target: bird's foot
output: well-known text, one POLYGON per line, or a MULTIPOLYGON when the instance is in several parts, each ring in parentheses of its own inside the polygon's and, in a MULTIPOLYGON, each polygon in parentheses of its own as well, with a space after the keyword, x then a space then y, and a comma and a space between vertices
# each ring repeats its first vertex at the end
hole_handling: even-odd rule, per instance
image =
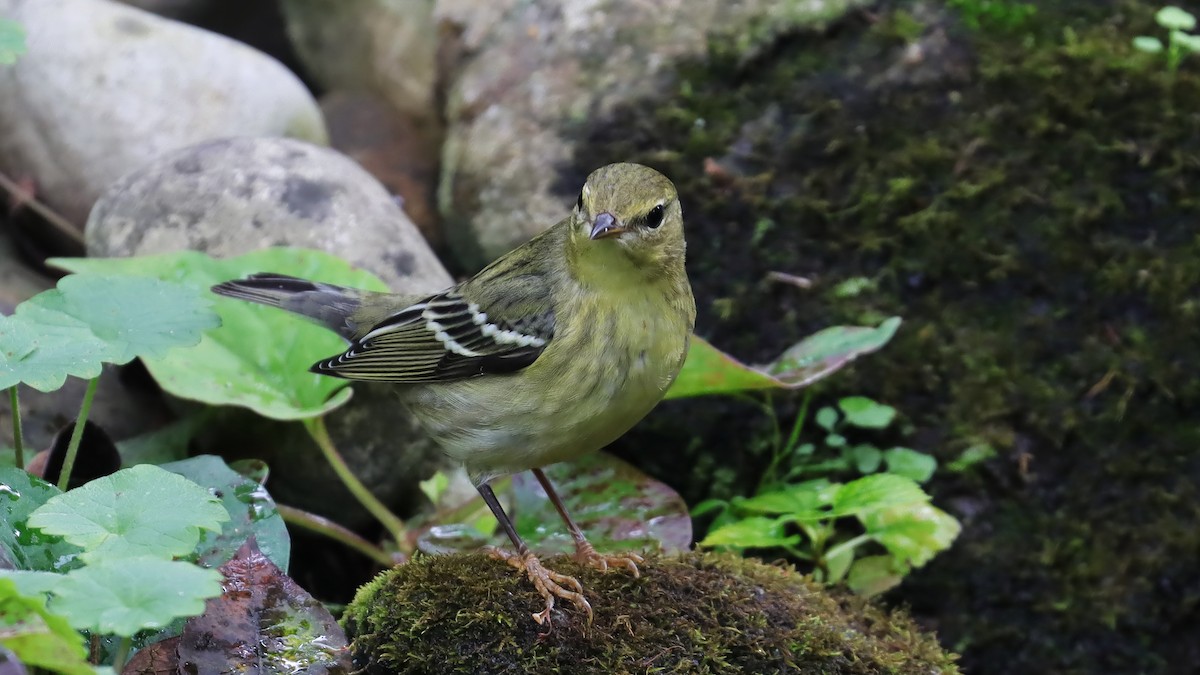
POLYGON ((632 552, 618 555, 607 555, 598 553, 590 543, 585 540, 580 540, 576 545, 576 551, 574 558, 579 564, 592 567, 602 572, 606 572, 610 567, 627 569, 637 579, 640 575, 637 565, 644 562, 644 557, 632 552))
POLYGON ((498 548, 490 547, 487 551, 491 557, 502 560, 511 566, 525 573, 545 600, 545 609, 541 612, 532 614, 534 621, 540 625, 548 624, 556 597, 568 600, 579 609, 586 612, 589 625, 592 621, 593 615, 591 606, 583 595, 582 585, 573 577, 561 574, 546 568, 532 552, 518 553, 511 553, 498 548))

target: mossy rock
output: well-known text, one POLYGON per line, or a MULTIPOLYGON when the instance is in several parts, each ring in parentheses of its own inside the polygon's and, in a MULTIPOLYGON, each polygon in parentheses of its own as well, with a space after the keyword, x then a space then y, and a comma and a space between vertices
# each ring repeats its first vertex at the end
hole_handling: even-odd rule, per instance
POLYGON ((422 557, 384 573, 361 589, 342 621, 353 638, 352 651, 357 666, 367 673, 790 673, 859 674, 956 673, 955 656, 942 650, 933 636, 921 632, 904 613, 889 613, 859 598, 832 594, 794 570, 729 555, 690 553, 675 557, 655 557, 644 563, 640 579, 621 572, 603 573, 574 564, 569 558, 550 559, 547 566, 580 579, 595 611, 593 624, 571 606, 556 607, 551 631, 534 623, 531 614, 542 602, 530 583, 503 563, 477 554, 422 557))

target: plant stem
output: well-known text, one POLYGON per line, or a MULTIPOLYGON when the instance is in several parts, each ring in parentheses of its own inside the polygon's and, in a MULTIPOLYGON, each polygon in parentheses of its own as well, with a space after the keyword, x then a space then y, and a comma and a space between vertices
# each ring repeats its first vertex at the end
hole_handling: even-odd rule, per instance
POLYGON ((99 375, 89 381, 63 462, 58 482, 58 488, 65 492, 68 488, 69 478, 75 462, 85 426, 99 380, 99 375))
POLYGON ((296 508, 277 503, 276 508, 286 523, 326 536, 372 559, 387 569, 404 561, 404 556, 394 556, 348 529, 324 517, 296 508))
POLYGON ((122 670, 128 657, 132 642, 132 637, 123 637, 118 645, 116 652, 114 653, 113 670, 119 674, 122 670))
POLYGON ((404 523, 370 492, 357 478, 338 452, 329 434, 323 417, 316 417, 305 421, 305 425, 325 457, 339 478, 356 499, 386 528, 398 547, 404 546, 406 529, 404 523))
POLYGON ((870 534, 863 534, 834 546, 824 553, 824 558, 832 558, 842 553, 847 549, 852 549, 873 539, 870 534))
POLYGON ((14 449, 15 453, 15 464, 18 469, 24 469, 24 464, 23 435, 19 404, 18 385, 14 384, 9 390, 10 394, 13 434, 14 449))
POLYGON ((26 206, 40 216, 59 233, 77 245, 84 246, 84 240, 81 231, 63 217, 37 199, 16 182, 0 171, 0 188, 10 194, 19 206, 26 206))

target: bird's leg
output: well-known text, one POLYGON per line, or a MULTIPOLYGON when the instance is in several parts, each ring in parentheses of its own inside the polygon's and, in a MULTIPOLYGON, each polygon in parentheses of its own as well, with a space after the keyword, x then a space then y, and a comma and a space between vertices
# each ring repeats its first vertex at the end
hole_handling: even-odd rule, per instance
POLYGON ((585 537, 582 531, 569 515, 549 480, 541 469, 532 469, 534 474, 547 494, 550 500, 567 526, 574 540, 576 550, 575 559, 581 564, 588 565, 598 569, 603 572, 611 566, 625 568, 636 578, 640 576, 637 564, 645 561, 640 555, 631 552, 620 555, 609 556, 598 553, 585 537))
POLYGON ((532 615, 534 620, 540 625, 549 621, 556 597, 571 601, 576 607, 586 612, 589 625, 593 617, 592 608, 582 593, 582 586, 575 578, 561 574, 545 568, 520 537, 488 484, 476 486, 479 492, 516 548, 515 554, 492 547, 489 552, 494 557, 525 573, 545 600, 545 607, 543 611, 532 615))

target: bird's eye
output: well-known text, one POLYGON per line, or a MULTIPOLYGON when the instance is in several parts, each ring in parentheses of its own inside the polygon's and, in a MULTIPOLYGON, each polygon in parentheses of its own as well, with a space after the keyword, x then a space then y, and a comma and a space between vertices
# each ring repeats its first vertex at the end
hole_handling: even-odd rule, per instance
POLYGON ((581 192, 578 197, 576 205, 576 209, 582 211, 584 202, 584 196, 582 192, 581 192))
POLYGON ((647 227, 654 229, 660 226, 663 220, 664 214, 664 208, 662 204, 657 205, 646 215, 645 220, 647 227))

